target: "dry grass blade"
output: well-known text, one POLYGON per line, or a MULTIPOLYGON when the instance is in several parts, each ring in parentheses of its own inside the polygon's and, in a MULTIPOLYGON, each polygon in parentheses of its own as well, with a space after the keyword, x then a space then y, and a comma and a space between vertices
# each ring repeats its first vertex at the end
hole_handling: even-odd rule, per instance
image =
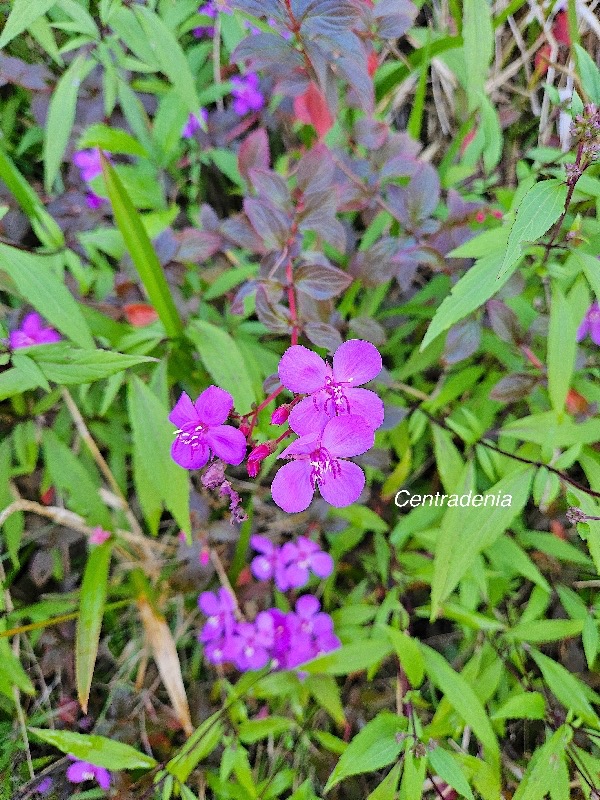
POLYGON ((155 611, 146 599, 142 596, 137 601, 140 615, 149 645, 158 668, 161 678, 169 696, 173 709, 187 736, 192 734, 194 729, 191 720, 189 707, 183 681, 180 664, 174 640, 170 630, 164 618, 155 611))

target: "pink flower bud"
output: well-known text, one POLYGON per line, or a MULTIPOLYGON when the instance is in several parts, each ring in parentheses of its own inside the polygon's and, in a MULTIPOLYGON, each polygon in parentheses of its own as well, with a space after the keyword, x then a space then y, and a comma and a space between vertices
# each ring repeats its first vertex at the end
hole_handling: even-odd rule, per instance
POLYGON ((276 425, 281 425, 285 423, 288 419, 290 412, 290 404, 284 404, 275 409, 272 415, 271 420, 271 424, 276 425))
POLYGON ((100 526, 96 526, 93 530, 89 540, 91 544, 99 545, 105 542, 112 535, 110 532, 103 530, 100 526))
POLYGON ((274 451, 276 444, 272 441, 261 444, 254 448, 248 457, 247 466, 248 475, 254 478, 258 474, 261 462, 274 451))
POLYGON ((478 223, 482 223, 485 221, 486 215, 483 211, 478 211, 475 216, 475 218, 478 223))
POLYGON ((250 426, 246 421, 242 421, 239 426, 240 431, 244 436, 248 436, 251 430, 250 426))
POLYGON ((497 209, 493 209, 491 213, 494 218, 501 220, 503 217, 503 212, 497 209))

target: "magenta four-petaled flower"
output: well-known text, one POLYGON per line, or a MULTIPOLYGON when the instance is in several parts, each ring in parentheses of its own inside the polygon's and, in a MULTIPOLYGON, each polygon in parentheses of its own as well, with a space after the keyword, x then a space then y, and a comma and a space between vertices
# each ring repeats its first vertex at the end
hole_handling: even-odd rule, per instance
POLYGON ((21 327, 9 333, 9 344, 12 349, 16 349, 35 345, 55 343, 61 340, 61 336, 57 331, 50 327, 45 327, 44 322, 40 315, 35 312, 31 312, 24 317, 21 327))
POLYGON ((253 73, 249 73, 242 76, 236 76, 231 79, 233 102, 233 109, 236 115, 240 116, 244 116, 250 112, 260 110, 264 104, 264 97, 259 88, 259 79, 257 74, 253 73))
POLYGON ((172 458, 181 466, 187 469, 199 469, 207 463, 211 453, 226 463, 234 465, 240 464, 244 458, 246 450, 246 441, 244 435, 236 428, 224 424, 233 407, 233 399, 229 393, 215 386, 209 386, 193 403, 187 394, 183 393, 175 407, 169 416, 169 420, 178 427, 171 451, 172 458))
POLYGON ((274 579, 278 591, 284 592, 292 588, 301 588, 308 583, 311 572, 318 577, 323 579, 328 577, 333 571, 333 560, 329 554, 322 551, 317 543, 306 537, 301 536, 294 542, 287 542, 280 548, 273 544, 268 538, 258 535, 253 535, 250 540, 251 547, 260 554, 251 561, 251 571, 256 578, 262 581, 274 579))

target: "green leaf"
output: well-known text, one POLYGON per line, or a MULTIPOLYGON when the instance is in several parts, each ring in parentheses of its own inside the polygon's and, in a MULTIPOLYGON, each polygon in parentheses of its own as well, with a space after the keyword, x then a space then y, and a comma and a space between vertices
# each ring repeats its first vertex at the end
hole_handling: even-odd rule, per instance
MULTIPOLYGON (((478 554, 493 544, 505 531, 516 516, 520 513, 528 499, 534 470, 529 469, 513 473, 500 481, 483 494, 483 505, 470 507, 467 515, 461 507, 448 507, 442 520, 441 529, 437 539, 432 583, 431 612, 432 620, 439 614, 441 606, 474 563, 478 554), (503 501, 510 497, 510 505, 492 505, 492 499, 503 501)), ((458 492, 464 495, 474 491, 470 465, 458 492)))
POLYGON ((111 517, 107 507, 99 496, 100 481, 96 471, 85 466, 82 462, 56 434, 52 429, 46 429, 43 433, 42 441, 45 463, 53 483, 60 490, 68 493, 68 504, 71 509, 85 518, 89 525, 100 525, 105 529, 110 529, 112 525, 111 517))
POLYGON ((568 447, 578 444, 594 444, 600 440, 600 420, 593 419, 580 423, 574 422, 570 417, 565 417, 559 421, 555 412, 544 412, 514 420, 502 428, 502 435, 530 442, 551 448, 562 447, 568 447))
POLYGON ((579 44, 575 44, 574 47, 577 58, 577 64, 582 86, 590 101, 600 106, 600 70, 588 52, 579 44))
POLYGON ((171 457, 170 451, 174 436, 174 427, 168 420, 169 409, 165 408, 151 389, 134 375, 130 382, 128 396, 129 413, 133 435, 133 445, 135 453, 153 486, 157 497, 162 499, 182 530, 187 533, 191 532, 189 513, 189 482, 188 473, 176 464, 171 457))
POLYGON ((595 661, 598 651, 600 640, 598 628, 598 622, 589 614, 585 619, 582 634, 582 641, 587 663, 590 670, 591 670, 595 661))
POLYGON ((132 203, 120 179, 111 164, 101 155, 103 172, 116 223, 122 235, 129 253, 147 292, 150 301, 162 321, 168 336, 178 338, 183 332, 183 326, 173 299, 162 267, 138 213, 132 203))
POLYGON ((449 296, 444 299, 432 320, 420 347, 421 352, 435 339, 454 324, 478 309, 498 291, 509 279, 511 272, 507 271, 501 278, 497 279, 498 271, 502 262, 503 255, 501 251, 496 251, 479 259, 453 287, 449 296))
POLYGON ((428 758, 432 770, 444 781, 463 796, 470 800, 474 800, 474 796, 466 778, 456 757, 446 750, 438 746, 433 749, 429 754, 428 758))
POLYGON ((545 719, 546 706, 544 696, 537 692, 522 692, 506 700, 491 716, 492 720, 501 719, 545 719))
POLYGON ((330 675, 314 674, 305 678, 304 684, 311 693, 316 701, 331 717, 338 725, 343 726, 346 721, 344 709, 341 698, 340 688, 334 678, 330 675))
POLYGON ((225 331, 213 324, 203 320, 195 320, 188 329, 187 335, 196 346, 204 366, 217 385, 229 392, 234 399, 235 407, 238 413, 247 413, 256 399, 251 379, 248 373, 244 359, 234 339, 225 331))
POLYGON ((397 655, 403 669, 412 687, 417 688, 422 682, 424 676, 425 666, 423 656, 418 644, 411 636, 404 632, 399 631, 391 627, 387 627, 387 633, 397 655))
POLYGON ((46 13, 51 8, 55 5, 56 0, 14 0, 12 8, 1 35, 0 36, 0 49, 3 49, 11 40, 24 31, 39 17, 46 13))
POLYGON ((183 784, 200 761, 208 755, 222 741, 223 733, 223 726, 220 720, 222 712, 219 710, 203 721, 182 747, 179 753, 170 760, 166 766, 167 772, 177 778, 183 784))
POLYGON ((162 72, 167 76, 190 113, 197 114, 201 104, 197 94, 194 77, 184 53, 176 37, 160 18, 148 8, 136 6, 134 10, 145 33, 150 47, 157 58, 162 72))
POLYGON ((103 124, 95 124, 88 128, 78 142, 78 149, 94 148, 97 147, 106 151, 144 157, 148 156, 146 149, 132 136, 124 130, 112 128, 103 124))
POLYGON ((108 576, 113 544, 109 541, 92 548, 88 557, 80 591, 80 613, 77 621, 75 651, 75 667, 78 698, 84 713, 87 713, 88 701, 97 654, 107 592, 108 576))
POLYGON ((510 639, 532 643, 540 643, 557 641, 578 636, 582 633, 583 627, 583 620, 547 619, 520 624, 507 631, 506 636, 510 639))
POLYGON ((295 728, 295 722, 284 717, 271 716, 264 719, 255 720, 248 720, 244 722, 239 726, 238 733, 240 740, 246 744, 253 744, 258 741, 272 736, 276 737, 295 728))
POLYGON ((370 668, 390 655, 393 649, 390 643, 382 639, 364 639, 364 640, 345 645, 336 650, 319 657, 302 666, 303 671, 311 673, 323 673, 331 675, 345 675, 370 668))
POLYGON ((39 198, 37 194, 20 172, 6 153, 0 147, 0 177, 19 204, 29 219, 33 229, 40 242, 50 249, 54 248, 58 249, 64 246, 64 237, 60 228, 53 218, 49 215, 39 198))
POLYGON ((48 322, 83 348, 95 349, 94 342, 79 306, 65 285, 57 276, 53 270, 59 263, 59 256, 38 256, 0 243, 0 270, 8 274, 20 295, 28 301, 48 322))
POLYGON ((463 7, 463 31, 465 65, 467 78, 466 87, 469 111, 473 111, 481 105, 481 101, 485 96, 485 85, 488 75, 488 69, 493 52, 493 45, 494 41, 491 10, 487 0, 464 0, 463 7))
POLYGON ((382 712, 364 726, 352 740, 342 755, 327 782, 324 791, 327 792, 346 777, 367 772, 372 772, 381 769, 396 760, 404 746, 403 742, 398 740, 397 734, 406 729, 406 719, 397 715, 386 712, 382 712))
POLYGON ((497 767, 499 763, 500 753, 497 739, 485 709, 472 688, 464 677, 454 671, 445 659, 436 651, 421 643, 421 648, 424 656, 427 675, 431 680, 444 694, 449 703, 478 737, 485 748, 487 760, 497 767))
POLYGON ((149 357, 126 354, 101 349, 93 350, 79 350, 64 344, 41 345, 34 348, 22 349, 38 366, 45 377, 59 384, 70 385, 89 383, 100 380, 142 363, 151 363, 156 360, 149 357))
POLYGON ((129 745, 98 735, 87 735, 68 731, 48 730, 31 727, 27 729, 33 737, 53 746, 64 753, 73 755, 78 759, 88 762, 96 766, 104 767, 115 771, 131 769, 151 769, 157 766, 157 760, 137 750, 129 745))
POLYGON ((586 696, 584 685, 559 663, 532 648, 531 656, 538 666, 548 687, 560 703, 579 717, 587 724, 600 730, 600 720, 596 714, 586 696))
POLYGON ((555 782, 557 774, 560 769, 560 763, 564 761, 566 749, 571 737, 570 731, 565 727, 560 727, 544 745, 536 750, 532 757, 516 792, 513 796, 513 800, 543 800, 555 782))
POLYGON ((392 769, 385 778, 368 796, 366 800, 396 800, 398 785, 403 766, 400 761, 392 769))
MULTIPOLYGON (((13 652, 7 637, 0 640, 0 691, 12 701, 14 701, 13 687, 17 687, 20 691, 32 695, 36 693, 33 685, 22 665, 19 659, 13 652)), ((6 619, 0 619, 0 631, 6 630, 6 619)), ((0 610, 2 610, 2 601, 0 601, 0 610)), ((0 588, 4 589, 1 582, 0 588)))
POLYGON ((552 296, 548 337, 548 389, 552 406, 557 413, 561 413, 564 409, 566 397, 570 387, 574 368, 577 348, 576 334, 578 326, 569 303, 556 283, 552 287, 552 296))
POLYGON ((44 137, 43 152, 45 172, 44 177, 44 184, 46 192, 51 192, 62 163, 62 160, 68 144, 75 119, 77 99, 80 86, 93 67, 95 62, 86 59, 85 55, 79 54, 61 77, 51 95, 46 124, 44 128, 44 137))
POLYGON ((526 193, 518 207, 513 225, 511 229, 504 258, 497 277, 500 278, 506 275, 522 257, 522 247, 537 242, 559 218, 564 209, 568 189, 564 183, 556 179, 549 179, 537 183, 526 193))
POLYGON ((16 367, 0 372, 0 401, 5 399, 37 387, 39 384, 35 377, 30 372, 26 372, 16 367))

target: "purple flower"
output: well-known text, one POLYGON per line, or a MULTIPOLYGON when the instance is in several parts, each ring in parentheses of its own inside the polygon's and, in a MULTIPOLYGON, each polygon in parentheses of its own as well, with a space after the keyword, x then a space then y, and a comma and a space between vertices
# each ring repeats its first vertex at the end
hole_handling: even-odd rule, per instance
POLYGON ((204 128, 208 118, 208 112, 202 108, 195 114, 190 114, 186 123, 183 128, 182 133, 182 138, 193 138, 196 133, 204 128))
POLYGON ((86 202, 89 208, 93 210, 96 210, 101 207, 104 203, 105 199, 98 195, 94 192, 90 190, 86 194, 86 202))
POLYGON ((61 336, 57 331, 50 327, 43 327, 44 322, 40 315, 35 312, 30 312, 23 320, 20 328, 13 331, 9 334, 9 343, 12 350, 35 345, 54 343, 61 340, 61 336))
POLYGON ((53 781, 51 777, 46 777, 40 781, 40 783, 36 786, 34 790, 36 793, 44 795, 48 793, 52 787, 53 781))
POLYGON ((585 317, 578 329, 577 334, 577 341, 580 342, 588 335, 596 345, 600 345, 600 307, 597 301, 594 301, 586 313, 585 317))
POLYGON ((281 549, 280 559, 285 565, 285 577, 289 588, 301 588, 308 583, 311 571, 318 577, 324 579, 332 573, 334 565, 332 557, 327 553, 321 551, 317 543, 306 537, 300 537, 294 542, 287 542, 281 549))
MULTIPOLYGON (((214 0, 210 0, 208 2, 198 8, 198 13, 213 19, 215 19, 217 15, 217 10, 214 4, 214 0)), ((204 36, 208 36, 212 37, 214 34, 214 26, 200 26, 193 29, 193 35, 197 38, 203 38, 204 36)))
POLYGON ((288 667, 292 667, 340 647, 341 643, 333 631, 333 621, 329 615, 320 611, 320 602, 314 595, 304 595, 298 599, 294 614, 289 614, 288 625, 290 632, 290 644, 287 662, 288 667))
POLYGON ((283 386, 296 393, 305 393, 309 395, 293 408, 289 418, 290 427, 300 436, 322 429, 329 419, 348 414, 362 417, 374 431, 382 424, 384 417, 383 402, 375 393, 365 389, 355 388, 375 378, 382 369, 381 357, 375 346, 368 342, 360 340, 350 340, 339 346, 333 357, 333 367, 329 365, 314 352, 300 345, 293 345, 284 352, 279 365, 279 376, 283 386))
POLYGON ((236 651, 233 645, 233 637, 236 627, 235 614, 235 604, 231 594, 224 588, 220 588, 217 594, 210 592, 203 592, 198 599, 198 604, 201 610, 208 618, 198 638, 204 643, 205 656, 210 663, 219 664, 232 660, 236 651))
POLYGON ((253 549, 261 554, 253 559, 251 563, 251 569, 252 573, 258 580, 263 581, 274 578, 278 590, 283 592, 290 588, 290 584, 286 576, 286 565, 281 557, 281 550, 265 537, 259 535, 255 535, 250 538, 250 543, 253 549))
POLYGON ((183 393, 169 417, 170 422, 178 426, 175 440, 172 445, 171 454, 176 463, 187 469, 198 469, 204 466, 212 453, 226 463, 236 465, 241 463, 244 458, 246 450, 246 439, 239 429, 224 424, 233 406, 233 399, 228 392, 215 386, 209 386, 193 404, 187 393, 183 393))
POLYGON ((271 656, 271 651, 274 641, 274 622, 269 612, 260 612, 253 623, 238 623, 232 642, 232 646, 234 653, 233 659, 235 664, 241 671, 261 669, 267 664, 271 656))
MULTIPOLYGON (((73 162, 79 169, 82 180, 88 183, 102 173, 102 169, 100 157, 100 151, 97 147, 92 149, 79 151, 74 153, 73 158, 73 162)), ((103 155, 110 160, 108 153, 103 152, 103 155)))
POLYGON ((252 111, 258 111, 264 106, 264 97, 259 89, 259 79, 257 74, 253 73, 249 73, 244 76, 236 76, 231 79, 232 87, 232 96, 234 97, 233 108, 235 113, 239 116, 243 116, 252 111))
POLYGON ((109 771, 103 767, 99 767, 87 762, 76 759, 73 755, 67 756, 75 762, 68 767, 66 775, 68 781, 72 783, 81 783, 90 780, 96 780, 100 787, 105 790, 109 789, 111 780, 109 771))
POLYGON ((374 430, 360 417, 353 415, 344 415, 330 420, 325 426, 321 434, 311 433, 301 437, 284 450, 279 457, 293 459, 277 472, 272 484, 272 496, 275 503, 288 513, 301 512, 309 506, 317 486, 324 500, 335 507, 348 506, 357 500, 365 483, 364 474, 360 467, 344 458, 361 454, 372 448, 374 441, 374 430))

